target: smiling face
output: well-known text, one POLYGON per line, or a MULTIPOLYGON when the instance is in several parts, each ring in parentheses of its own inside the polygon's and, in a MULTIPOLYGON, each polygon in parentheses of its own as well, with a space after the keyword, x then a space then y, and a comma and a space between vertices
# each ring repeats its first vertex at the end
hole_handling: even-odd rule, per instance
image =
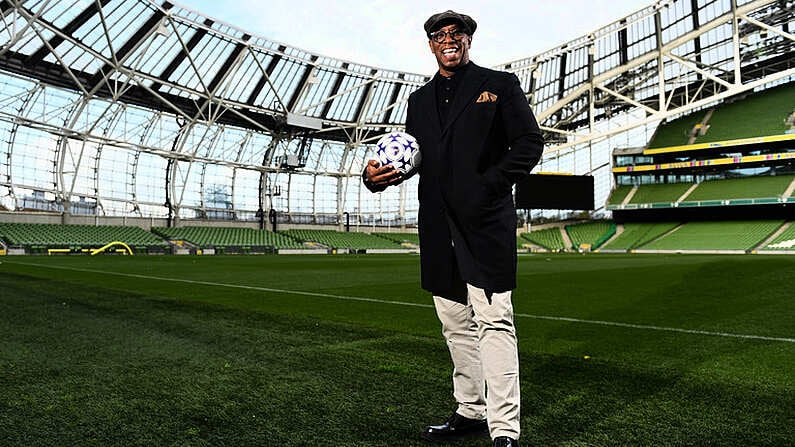
POLYGON ((462 29, 460 24, 452 24, 443 27, 435 32, 445 32, 443 42, 437 42, 432 39, 428 40, 431 51, 435 56, 438 64, 440 73, 444 76, 450 76, 460 67, 466 65, 469 61, 469 57, 468 53, 471 45, 471 35, 465 34, 461 40, 455 40, 451 35, 453 31, 462 29))

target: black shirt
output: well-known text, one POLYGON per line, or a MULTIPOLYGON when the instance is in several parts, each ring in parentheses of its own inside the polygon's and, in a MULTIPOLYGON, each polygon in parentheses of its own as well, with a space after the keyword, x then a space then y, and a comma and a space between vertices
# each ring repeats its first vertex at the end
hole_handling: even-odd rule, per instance
POLYGON ((463 76, 469 67, 469 62, 467 64, 455 71, 452 77, 446 77, 437 72, 433 79, 437 101, 437 107, 440 125, 444 129, 455 94, 457 88, 460 84, 463 76))

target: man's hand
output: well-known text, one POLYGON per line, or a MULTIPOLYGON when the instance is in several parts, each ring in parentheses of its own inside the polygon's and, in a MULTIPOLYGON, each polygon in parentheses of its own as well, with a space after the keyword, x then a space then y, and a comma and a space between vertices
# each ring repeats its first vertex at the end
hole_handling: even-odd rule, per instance
POLYGON ((401 172, 397 170, 390 164, 381 166, 379 162, 371 159, 368 163, 365 169, 365 176, 368 182, 376 189, 382 190, 389 186, 400 184, 403 180, 403 176, 401 172))

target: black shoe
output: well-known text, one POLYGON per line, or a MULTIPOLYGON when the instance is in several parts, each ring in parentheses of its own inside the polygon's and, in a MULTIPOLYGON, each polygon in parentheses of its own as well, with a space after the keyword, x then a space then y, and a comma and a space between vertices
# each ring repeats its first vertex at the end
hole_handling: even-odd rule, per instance
POLYGON ((425 428, 421 435, 422 439, 432 442, 446 442, 457 441, 476 438, 485 438, 489 437, 488 425, 486 420, 469 419, 455 412, 441 425, 429 426, 425 428))
POLYGON ((501 436, 494 439, 493 447, 519 447, 519 444, 517 440, 510 438, 506 436, 501 436))

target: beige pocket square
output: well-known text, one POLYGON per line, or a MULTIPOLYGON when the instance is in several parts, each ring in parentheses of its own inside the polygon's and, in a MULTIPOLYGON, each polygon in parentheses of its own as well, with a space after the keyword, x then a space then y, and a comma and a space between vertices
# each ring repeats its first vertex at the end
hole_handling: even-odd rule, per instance
POLYGON ((479 96, 476 102, 476 103, 491 102, 496 102, 497 100, 497 95, 487 91, 483 91, 479 96))

